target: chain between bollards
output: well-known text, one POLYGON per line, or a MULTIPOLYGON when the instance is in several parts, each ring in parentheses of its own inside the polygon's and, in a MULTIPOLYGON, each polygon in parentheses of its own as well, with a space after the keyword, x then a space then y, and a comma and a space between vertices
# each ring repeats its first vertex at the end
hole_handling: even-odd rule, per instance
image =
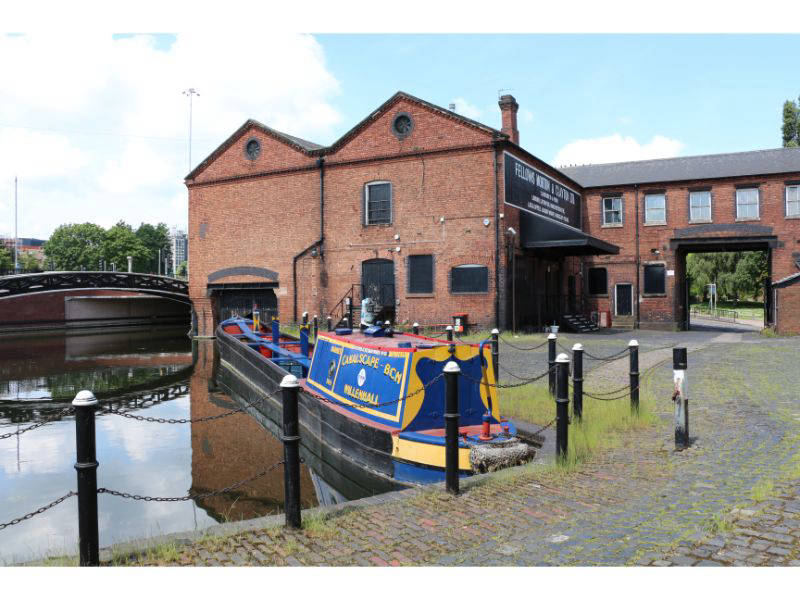
POLYGON ((639 361, 638 356, 639 344, 637 340, 633 339, 629 342, 629 373, 631 413, 638 414, 639 410, 639 361))
POLYGON ((298 400, 299 384, 295 375, 287 374, 281 382, 283 406, 282 410, 283 430, 281 439, 284 446, 284 472, 285 526, 291 528, 301 528, 300 499, 300 473, 298 407, 298 400))
POLYGON ((566 459, 568 446, 568 429, 569 423, 568 410, 569 406, 568 387, 568 374, 569 358, 566 353, 562 353, 555 359, 556 371, 556 389, 555 394, 557 423, 556 424, 556 456, 557 460, 562 461, 566 459))
POLYGON ((582 421, 583 389, 583 346, 579 343, 575 343, 572 349, 573 367, 572 371, 573 391, 573 412, 577 421, 582 421))
POLYGON ((459 494, 458 451, 458 435, 459 423, 458 400, 458 379, 461 372, 459 365, 454 361, 449 361, 444 368, 446 392, 445 405, 445 477, 447 493, 459 494))
POLYGON ((551 396, 555 396, 556 378, 555 370, 556 358, 556 351, 557 335, 554 333, 550 333, 547 338, 548 344, 548 367, 550 371, 548 381, 548 388, 551 396))
POLYGON ((76 434, 76 462, 74 466, 77 473, 79 536, 79 566, 99 566, 99 538, 97 496, 97 471, 95 421, 95 413, 98 403, 91 391, 83 390, 76 395, 72 403, 75 410, 76 434))
POLYGON ((688 384, 686 375, 686 371, 688 367, 687 354, 687 349, 684 347, 673 348, 673 362, 674 390, 672 399, 675 404, 675 446, 676 450, 682 450, 690 445, 689 432, 688 401, 688 384))

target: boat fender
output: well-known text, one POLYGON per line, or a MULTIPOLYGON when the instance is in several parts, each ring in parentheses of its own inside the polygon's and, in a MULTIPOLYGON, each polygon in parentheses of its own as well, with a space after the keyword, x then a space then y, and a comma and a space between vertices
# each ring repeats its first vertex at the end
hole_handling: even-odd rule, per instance
POLYGON ((352 329, 348 328, 338 328, 334 330, 337 335, 348 335, 352 334, 352 329))

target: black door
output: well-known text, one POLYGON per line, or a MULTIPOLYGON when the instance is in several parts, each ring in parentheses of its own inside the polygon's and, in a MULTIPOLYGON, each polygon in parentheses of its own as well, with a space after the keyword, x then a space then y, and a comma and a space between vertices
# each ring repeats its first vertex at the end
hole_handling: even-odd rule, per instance
POLYGON ((616 284, 616 315, 621 316, 628 316, 632 315, 632 284, 616 284))
POLYGON ((369 296, 376 304, 377 320, 382 321, 389 320, 394 322, 395 312, 395 298, 394 265, 393 261, 386 259, 370 259, 362 263, 362 299, 369 296))

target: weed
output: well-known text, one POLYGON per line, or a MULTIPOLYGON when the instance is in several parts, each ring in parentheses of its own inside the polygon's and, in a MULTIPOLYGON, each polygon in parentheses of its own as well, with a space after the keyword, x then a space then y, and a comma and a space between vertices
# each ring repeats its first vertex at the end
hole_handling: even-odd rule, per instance
POLYGON ((774 489, 774 483, 770 480, 761 480, 752 488, 750 496, 754 502, 762 502, 768 498, 774 489))
POLYGON ((337 527, 332 525, 328 516, 323 513, 319 513, 314 515, 306 516, 302 522, 302 528, 310 537, 314 537, 326 539, 331 539, 337 536, 337 527))

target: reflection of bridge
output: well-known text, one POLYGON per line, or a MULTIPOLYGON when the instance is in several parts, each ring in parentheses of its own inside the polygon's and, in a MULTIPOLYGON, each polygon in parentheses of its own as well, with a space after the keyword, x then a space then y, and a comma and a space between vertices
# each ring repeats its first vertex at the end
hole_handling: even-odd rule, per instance
POLYGON ((0 277, 0 299, 27 294, 68 290, 95 289, 119 289, 145 293, 152 295, 168 297, 189 304, 187 281, 158 275, 121 272, 108 272, 66 271, 64 272, 50 272, 0 277))

